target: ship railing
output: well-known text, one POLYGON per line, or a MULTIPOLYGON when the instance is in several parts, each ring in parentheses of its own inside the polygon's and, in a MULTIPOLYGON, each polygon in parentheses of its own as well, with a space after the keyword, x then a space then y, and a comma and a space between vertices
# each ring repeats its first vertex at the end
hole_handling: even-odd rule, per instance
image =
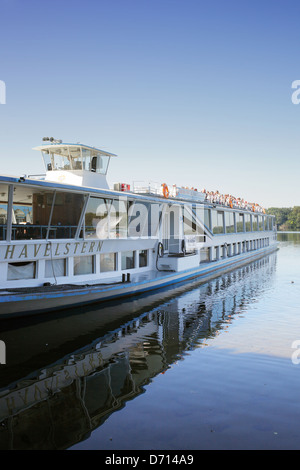
MULTIPOLYGON (((191 188, 179 187, 174 184, 172 185, 166 185, 168 188, 168 198, 175 198, 184 199, 188 201, 193 200, 199 202, 204 202, 206 196, 201 192, 197 191, 197 189, 191 188)), ((139 181, 135 181, 133 184, 133 192, 140 194, 147 194, 163 196, 164 194, 163 188, 164 184, 159 183, 155 182, 151 182, 147 183, 139 181)))
POLYGON ((162 195, 161 184, 160 184, 156 182, 147 182, 149 183, 142 181, 134 181, 133 184, 133 191, 134 193, 143 194, 147 194, 162 195))
POLYGON ((205 202, 207 202, 214 205, 214 206, 229 207, 236 209, 238 209, 244 211, 250 211, 257 214, 264 214, 264 209, 257 206, 255 206, 255 210, 253 210, 253 204, 237 204, 233 201, 231 205, 230 202, 224 201, 220 201, 216 199, 205 196, 205 202))

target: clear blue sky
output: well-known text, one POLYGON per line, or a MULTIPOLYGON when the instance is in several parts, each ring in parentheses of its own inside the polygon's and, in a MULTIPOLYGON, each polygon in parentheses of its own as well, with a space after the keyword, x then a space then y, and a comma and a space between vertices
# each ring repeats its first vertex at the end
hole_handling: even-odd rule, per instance
POLYGON ((0 106, 0 142, 1 174, 41 173, 43 169, 40 154, 30 149, 40 144, 43 136, 53 136, 68 142, 80 142, 106 149, 119 155, 110 165, 109 182, 141 180, 149 180, 221 191, 260 203, 266 207, 300 205, 300 107, 291 102, 292 81, 300 79, 300 3, 293 0, 218 0, 214 1, 190 0, 0 0, 0 80, 5 81, 7 89, 6 104, 0 106))

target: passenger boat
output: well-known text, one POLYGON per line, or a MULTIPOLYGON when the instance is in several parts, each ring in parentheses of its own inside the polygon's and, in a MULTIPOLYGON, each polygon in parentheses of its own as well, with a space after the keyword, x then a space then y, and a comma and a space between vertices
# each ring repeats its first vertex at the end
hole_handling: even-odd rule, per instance
POLYGON ((110 189, 106 178, 110 160, 117 156, 101 149, 77 143, 72 144, 45 137, 42 145, 34 149, 42 153, 46 174, 16 177, 0 176, 0 318, 35 314, 135 295, 196 278, 205 281, 265 255, 277 249, 276 224, 273 216, 267 215, 261 206, 227 195, 162 183, 148 183, 134 182, 132 186, 124 182, 116 183, 110 189))

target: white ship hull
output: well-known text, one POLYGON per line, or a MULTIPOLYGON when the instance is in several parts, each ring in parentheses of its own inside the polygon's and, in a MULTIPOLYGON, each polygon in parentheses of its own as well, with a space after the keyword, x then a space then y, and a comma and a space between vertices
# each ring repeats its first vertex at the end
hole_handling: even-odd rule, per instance
POLYGON ((130 281, 99 284, 79 285, 66 285, 32 288, 20 288, 0 291, 0 318, 39 314, 46 312, 55 311, 75 307, 79 307, 91 303, 96 304, 126 297, 140 295, 146 292, 164 288, 171 288, 176 284, 182 282, 187 282, 196 278, 204 282, 251 262, 275 251, 278 247, 275 245, 265 248, 233 258, 218 261, 209 265, 205 264, 196 268, 174 273, 165 273, 150 271, 145 274, 133 276, 130 281))

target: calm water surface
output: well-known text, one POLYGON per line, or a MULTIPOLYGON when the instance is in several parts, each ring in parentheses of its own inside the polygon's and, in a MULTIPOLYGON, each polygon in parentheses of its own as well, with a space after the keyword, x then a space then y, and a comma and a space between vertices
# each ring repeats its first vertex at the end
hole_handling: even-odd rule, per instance
POLYGON ((0 322, 0 339, 6 343, 7 365, 0 365, 0 449, 83 449, 128 450, 265 449, 300 449, 300 367, 297 349, 300 345, 300 234, 282 233, 278 235, 280 251, 205 284, 191 283, 126 302, 91 308, 17 322, 0 322))

